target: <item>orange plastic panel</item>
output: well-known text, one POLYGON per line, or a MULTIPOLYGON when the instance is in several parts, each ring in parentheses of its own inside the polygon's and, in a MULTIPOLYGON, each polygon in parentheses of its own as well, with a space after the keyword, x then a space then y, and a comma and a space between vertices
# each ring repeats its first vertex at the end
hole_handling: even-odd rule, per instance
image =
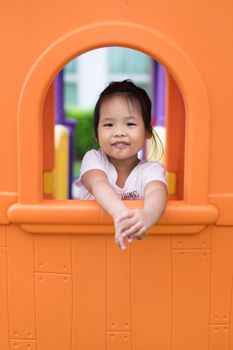
MULTIPOLYGON (((112 235, 114 234, 114 229, 113 225, 69 225, 68 224, 64 225, 39 225, 33 224, 35 225, 19 225, 26 232, 33 233, 35 232, 45 234, 70 234, 103 235, 103 234, 112 235)), ((206 225, 156 225, 149 231, 149 235, 156 234, 163 234, 167 235, 186 234, 186 235, 199 233, 205 229, 206 225)))
POLYGON ((19 340, 11 339, 10 342, 10 350, 37 350, 37 344, 35 340, 19 340))
POLYGON ((184 185, 183 181, 184 175, 184 162, 185 140, 185 111, 183 98, 179 89, 175 81, 170 74, 167 74, 167 90, 166 113, 166 149, 165 160, 166 168, 169 172, 177 174, 177 182, 176 184, 177 190, 175 198, 178 199, 183 199, 184 185))
POLYGON ((9 332, 8 327, 8 308, 7 287, 7 267, 6 252, 6 248, 1 247, 0 250, 0 311, 1 309, 0 316, 0 349, 8 350, 9 348, 9 343, 8 336, 9 332))
POLYGON ((70 349, 71 345, 72 306, 72 279, 70 275, 66 274, 59 274, 37 273, 35 280, 36 286, 35 290, 36 298, 36 318, 38 342, 37 345, 37 350, 49 350, 54 349, 65 350, 70 349))
POLYGON ((106 350, 130 350, 132 349, 131 342, 131 334, 127 332, 108 332, 107 335, 107 343, 106 350))
POLYGON ((137 350, 145 349, 149 350, 156 349, 171 350, 171 344, 172 316, 171 311, 172 303, 171 274, 171 237, 149 236, 145 240, 134 242, 131 248, 131 269, 132 321, 132 349, 137 350))
POLYGON ((5 247, 6 245, 6 230, 7 226, 3 225, 0 225, 0 247, 5 247))
POLYGON ((174 250, 172 254, 172 304, 173 314, 172 321, 173 325, 172 336, 172 349, 176 350, 187 349, 191 350, 204 349, 208 349, 209 339, 209 296, 210 274, 210 255, 209 250, 174 250))
POLYGON ((230 322, 231 307, 232 301, 232 289, 233 285, 232 283, 233 261, 233 241, 232 228, 228 227, 214 227, 212 234, 212 243, 211 266, 211 293, 210 306, 211 304, 210 322, 217 325, 220 324, 229 324, 230 322))
MULTIPOLYGON (((232 349, 233 345, 233 303, 231 303, 231 313, 230 328, 230 349, 232 349)), ((233 289, 232 291, 232 298, 233 298, 233 289)), ((232 301, 233 299, 231 299, 232 301)))
POLYGON ((173 250, 186 249, 210 249, 211 245, 211 227, 208 227, 198 234, 188 235, 178 235, 172 236, 172 248, 173 250))
POLYGON ((217 221, 216 224, 222 226, 232 226, 233 224, 233 193, 221 193, 217 194, 211 194, 209 197, 210 203, 214 204, 217 207, 219 211, 219 216, 217 221))
MULTIPOLYGON (((63 224, 96 225, 106 225, 114 223, 112 219, 104 210, 99 207, 95 201, 66 201, 46 200, 42 204, 28 205, 21 205, 15 204, 10 207, 8 211, 8 217, 12 222, 20 224, 63 224)), ((159 224, 182 225, 192 225, 213 224, 217 221, 218 215, 218 211, 216 207, 212 205, 189 205, 182 201, 176 202, 169 202, 165 212, 159 221, 159 224)), ((134 209, 143 207, 143 201, 139 200, 137 201, 125 201, 126 205, 130 208, 134 209)))
POLYGON ((35 270, 38 272, 43 272, 66 273, 71 273, 71 250, 70 239, 69 235, 64 236, 60 235, 35 235, 35 270))
POLYGON ((43 171, 52 171, 54 167, 54 134, 55 114, 55 110, 54 105, 55 101, 54 90, 54 83, 52 83, 47 92, 44 104, 43 112, 42 117, 42 123, 43 123, 42 127, 43 133, 42 132, 43 138, 43 171))
POLYGON ((7 215, 7 211, 10 205, 17 202, 17 195, 16 193, 0 192, 0 225, 3 224, 7 224, 10 222, 8 217, 7 215))
POLYGON ((73 316, 72 339, 72 343, 73 349, 97 350, 101 350, 105 349, 106 308, 106 237, 86 236, 72 236, 71 240, 72 244, 72 262, 73 284, 73 316))
POLYGON ((9 319, 10 337, 14 339, 26 339, 31 340, 36 338, 35 321, 35 305, 34 282, 34 259, 33 236, 26 233, 17 226, 13 225, 9 225, 7 232, 7 258, 8 280, 8 290, 9 312, 9 319))
POLYGON ((210 326, 210 343, 209 350, 229 350, 230 338, 230 327, 227 325, 214 325, 210 326))
MULTIPOLYGON (((53 1, 17 1, 1 1, 1 63, 0 191, 0 250, 0 350, 143 350, 233 350, 233 228, 233 180, 232 144, 233 110, 232 1, 227 1, 149 1, 114 1, 100 0, 91 2, 59 0, 55 7, 53 1), (68 61, 90 49, 113 45, 124 46, 143 51, 162 63, 169 73, 168 102, 168 168, 176 172, 183 191, 178 190, 177 196, 185 201, 170 203, 158 226, 152 228, 150 235, 141 241, 137 241, 125 252, 120 252, 113 244, 113 221, 94 203, 43 201, 43 170, 51 171, 53 167, 52 137, 53 95, 51 83, 58 72, 68 61), (112 332, 111 323, 116 324, 119 331, 112 332), (130 329, 124 330, 125 320, 130 324, 130 329), (116 309, 116 302, 122 303, 123 307, 116 309)), ((142 202, 128 204, 130 208, 142 206, 142 202)))
POLYGON ((107 286, 106 296, 107 300, 107 330, 113 332, 122 332, 131 331, 131 301, 130 297, 131 293, 130 275, 130 262, 131 252, 130 247, 126 251, 122 252, 116 244, 113 237, 108 237, 107 240, 107 286))

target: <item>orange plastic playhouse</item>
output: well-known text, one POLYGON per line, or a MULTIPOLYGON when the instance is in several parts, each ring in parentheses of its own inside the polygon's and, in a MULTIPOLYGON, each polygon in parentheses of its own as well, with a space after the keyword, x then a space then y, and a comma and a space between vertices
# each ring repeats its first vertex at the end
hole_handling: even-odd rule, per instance
MULTIPOLYGON (((233 165, 231 154, 233 149, 232 126, 233 100, 231 96, 233 88, 232 51, 233 25, 233 6, 231 1, 148 1, 131 0, 67 1, 15 1, 1 3, 1 53, 0 202, 0 350, 224 350, 233 349, 232 287, 233 259, 233 165), (166 212, 147 238, 140 242, 134 242, 124 253, 114 245, 112 220, 93 202, 58 200, 43 196, 43 181, 45 174, 52 173, 54 166, 52 119, 53 113, 53 80, 60 69, 74 57, 91 49, 110 45, 130 47, 144 52, 166 66, 168 83, 166 124, 167 130, 166 161, 168 170, 177 180, 176 192, 168 204, 166 212)), ((129 206, 140 206, 142 202, 134 201, 129 206)))

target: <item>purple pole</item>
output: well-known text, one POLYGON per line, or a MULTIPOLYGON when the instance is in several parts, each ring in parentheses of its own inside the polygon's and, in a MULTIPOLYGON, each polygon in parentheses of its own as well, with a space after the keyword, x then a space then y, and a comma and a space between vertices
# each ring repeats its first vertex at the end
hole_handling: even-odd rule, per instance
POLYGON ((151 95, 152 103, 152 125, 154 126, 156 123, 156 115, 157 97, 157 78, 158 62, 154 60, 153 59, 152 72, 152 97, 151 95))
POLYGON ((163 66, 159 63, 158 65, 157 76, 157 95, 156 114, 156 124, 160 126, 165 126, 165 99, 166 85, 166 81, 165 70, 163 66))
POLYGON ((63 74, 63 70, 61 70, 57 76, 55 80, 55 108, 56 120, 56 124, 63 124, 65 118, 64 117, 64 106, 63 108, 64 102, 64 91, 63 74))
POLYGON ((165 70, 163 66, 155 61, 154 60, 154 64, 153 68, 154 72, 153 83, 153 100, 154 110, 155 124, 161 126, 165 126, 165 103, 166 83, 166 79, 165 70))

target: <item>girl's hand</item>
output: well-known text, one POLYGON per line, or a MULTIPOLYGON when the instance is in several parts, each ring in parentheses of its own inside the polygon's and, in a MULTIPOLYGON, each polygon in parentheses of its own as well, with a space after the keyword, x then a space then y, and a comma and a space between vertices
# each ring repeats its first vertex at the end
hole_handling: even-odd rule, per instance
POLYGON ((160 181, 153 181, 146 185, 145 190, 144 208, 142 209, 126 210, 120 211, 120 214, 117 213, 114 220, 115 224, 115 239, 117 243, 122 250, 126 248, 125 240, 127 239, 130 244, 134 238, 138 239, 142 239, 143 236, 147 234, 149 229, 157 222, 163 213, 166 207, 167 197, 167 189, 164 183, 160 181))
MULTIPOLYGON (((116 218, 115 220, 114 218, 115 234, 115 241, 118 246, 123 250, 127 249, 126 248, 125 240, 123 236, 122 237, 121 228, 120 218, 116 218)), ((129 243, 130 243, 134 240, 130 237, 127 238, 128 242, 129 243)), ((129 213, 128 211, 127 213, 129 213)), ((124 215, 126 215, 125 213, 124 215)))
POLYGON ((148 229, 155 224, 156 220, 155 219, 155 215, 154 211, 146 208, 140 209, 131 210, 118 217, 115 221, 115 236, 116 242, 120 247, 121 249, 125 249, 126 247, 124 239, 127 239, 130 244, 134 238, 140 239, 147 234, 148 229))

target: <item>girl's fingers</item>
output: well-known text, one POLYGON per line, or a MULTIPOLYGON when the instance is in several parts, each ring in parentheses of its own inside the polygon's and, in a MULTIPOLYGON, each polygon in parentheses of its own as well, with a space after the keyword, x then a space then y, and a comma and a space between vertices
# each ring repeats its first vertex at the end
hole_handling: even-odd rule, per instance
POLYGON ((136 224, 137 222, 136 218, 128 219, 129 218, 125 219, 120 222, 118 221, 116 224, 117 229, 122 233, 130 228, 136 224))
POLYGON ((127 249, 126 248, 126 246, 124 242, 124 239, 120 233, 116 233, 115 236, 115 241, 118 246, 123 250, 127 249))
POLYGON ((144 228, 144 227, 140 229, 137 233, 133 235, 133 238, 139 239, 139 240, 143 238, 144 235, 147 235, 147 231, 146 233, 144 228))
POLYGON ((116 232, 115 239, 118 246, 122 249, 126 249, 126 245, 124 239, 127 239, 128 243, 132 243, 133 239, 137 239, 141 240, 143 237, 143 235, 147 234, 145 224, 142 219, 140 213, 134 210, 132 210, 115 219, 115 226, 116 232))
POLYGON ((128 219, 134 216, 136 214, 132 211, 129 211, 125 213, 118 217, 116 220, 117 223, 122 221, 123 220, 128 219))
POLYGON ((128 243, 132 243, 133 242, 133 238, 131 237, 127 237, 128 243))
POLYGON ((140 222, 137 223, 127 229, 122 231, 123 232, 122 235, 123 238, 131 236, 135 236, 141 229, 142 227, 142 223, 140 222))

